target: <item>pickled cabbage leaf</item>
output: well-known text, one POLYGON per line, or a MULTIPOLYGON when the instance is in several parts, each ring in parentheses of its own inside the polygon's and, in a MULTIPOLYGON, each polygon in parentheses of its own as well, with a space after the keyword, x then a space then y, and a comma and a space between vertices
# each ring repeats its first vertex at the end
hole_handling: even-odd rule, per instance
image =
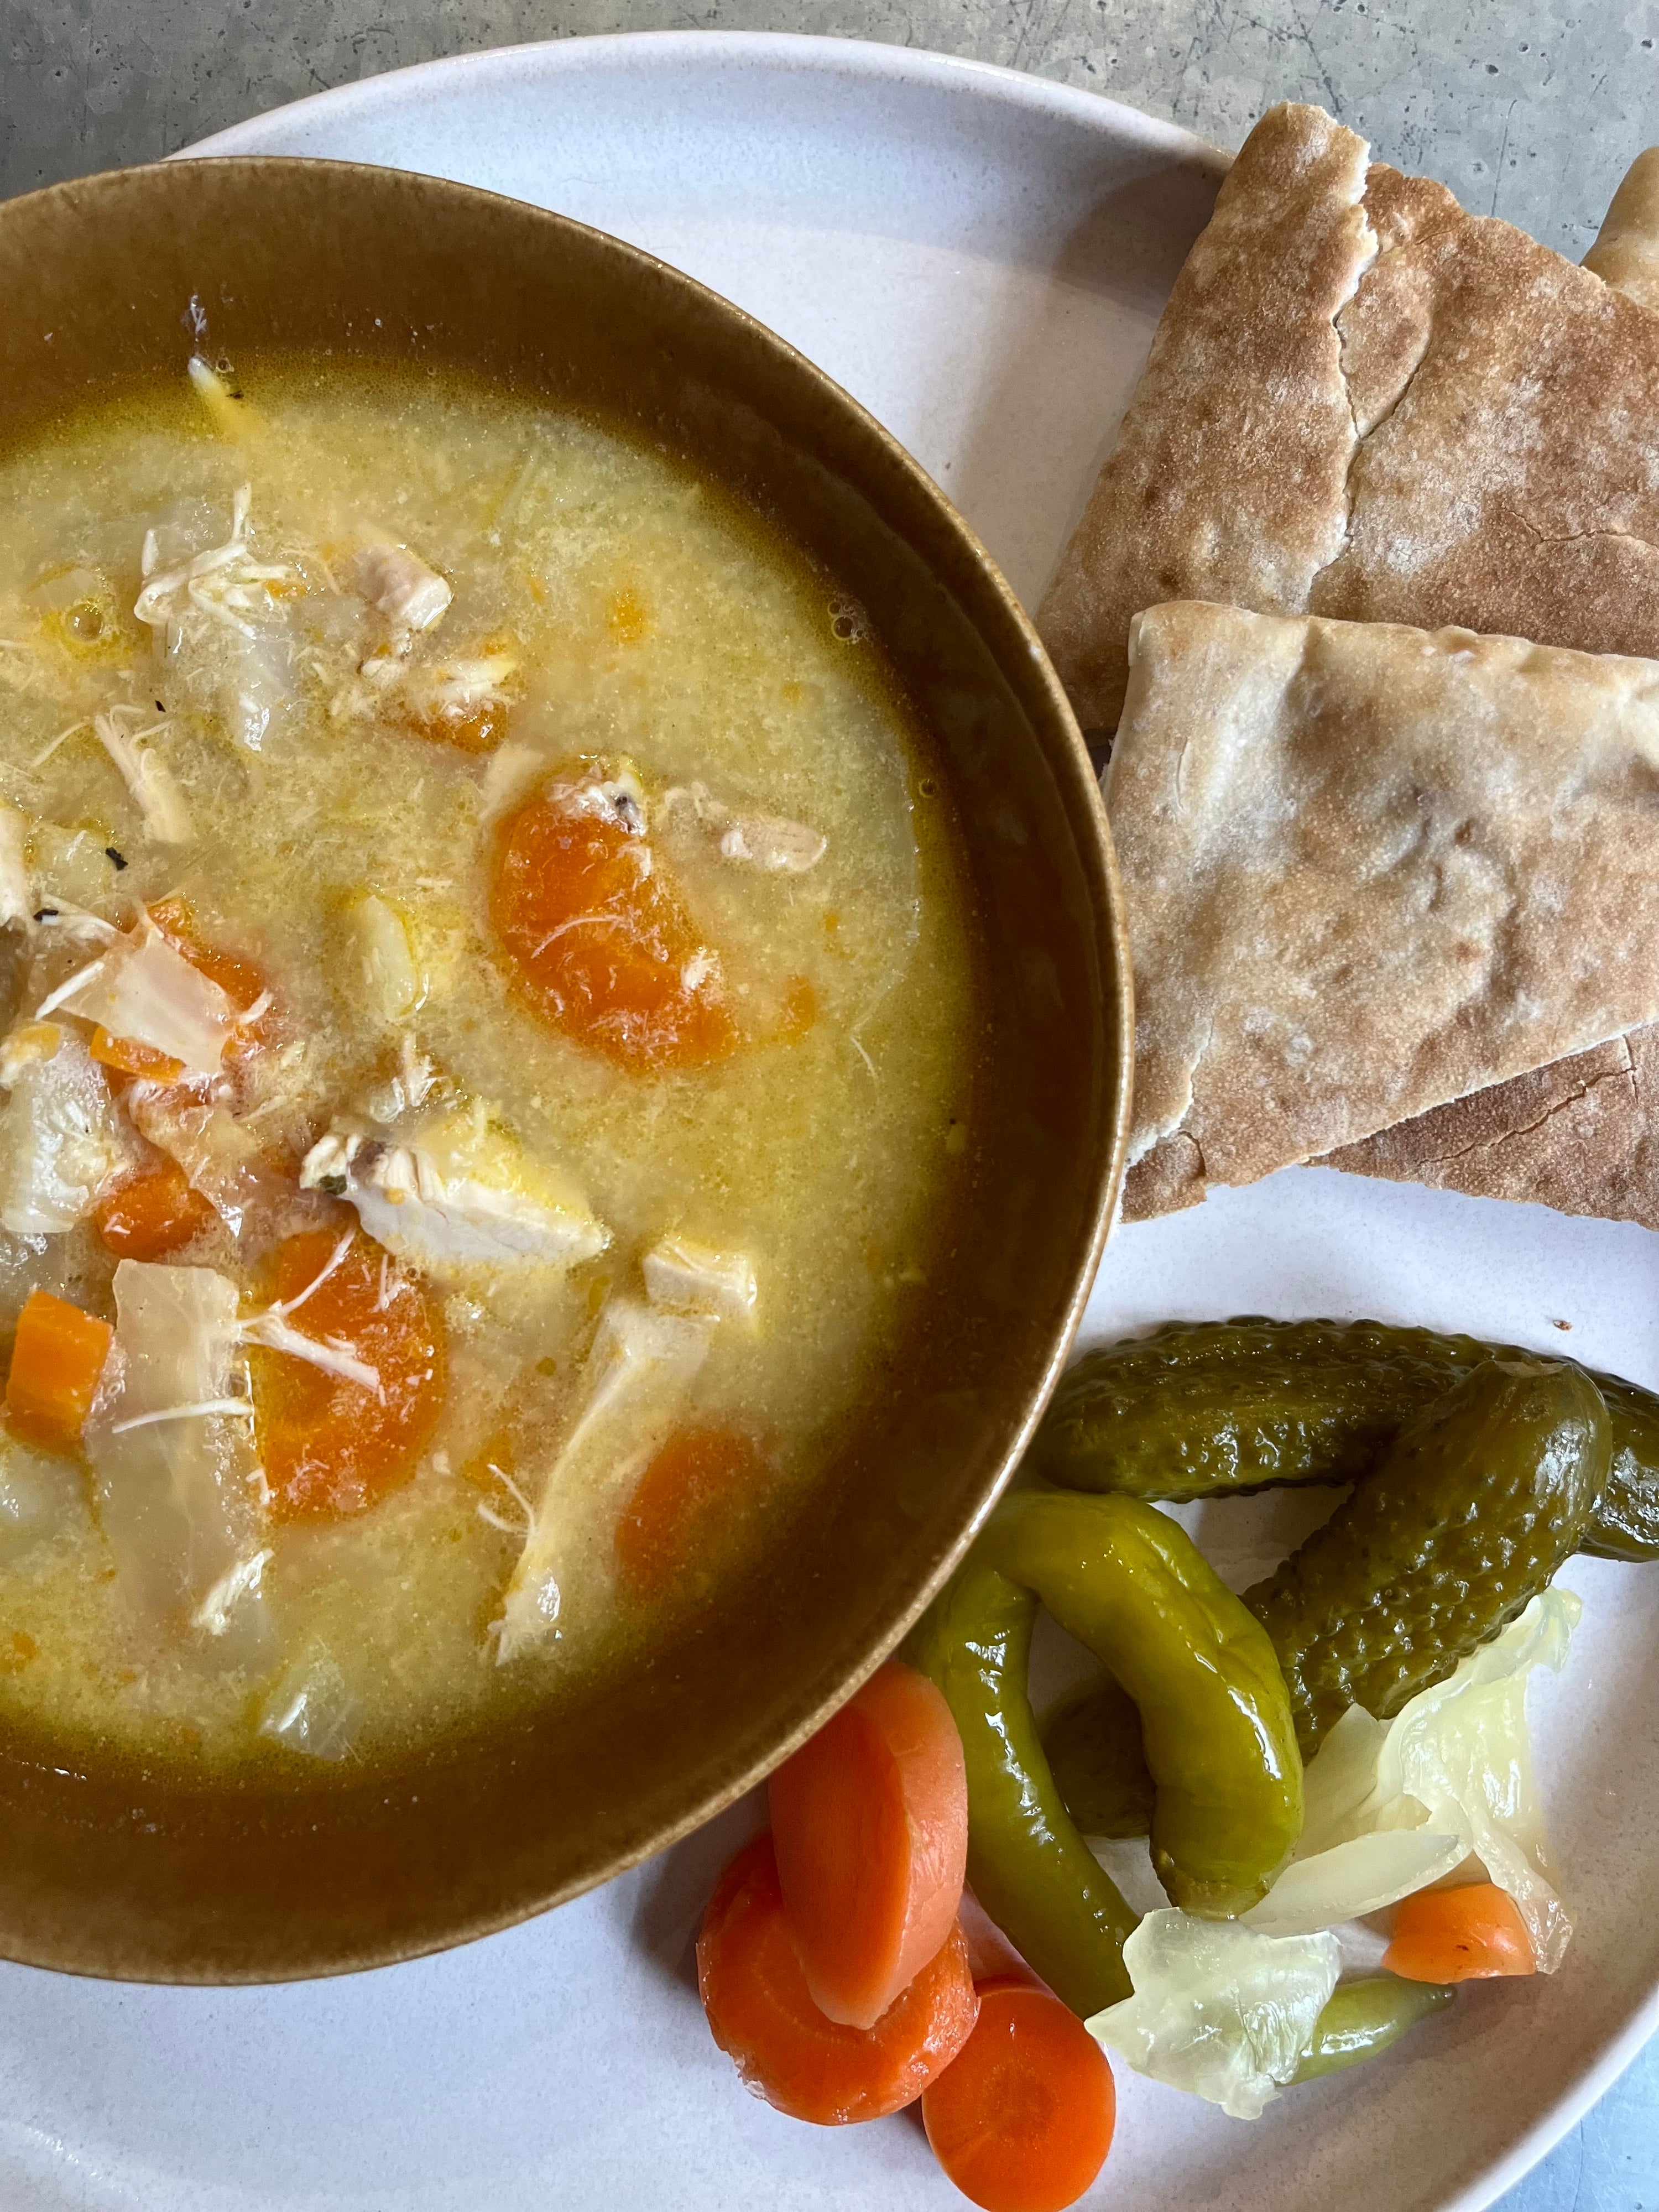
POLYGON ((1338 1979, 1341 1955, 1335 1936, 1322 1933, 1286 1937, 1262 1934, 1235 1922, 1210 1922, 1170 1907, 1148 1913, 1125 1943, 1123 1955, 1135 1994, 1086 2021, 1089 2033, 1139 2073, 1203 2097, 1237 2118, 1255 2119, 1294 2075, 1338 1979))
POLYGON ((107 1083, 79 1035, 52 1023, 36 1023, 11 1033, 0 1048, 0 1079, 10 1094, 0 1118, 0 1224, 16 1236, 58 1235, 72 1228, 89 1213, 100 1188, 129 1158, 130 1142, 107 1083))
POLYGON ((258 1724, 261 1734, 305 1756, 331 1762, 348 1759, 354 1748, 354 1732, 357 1717, 356 1702, 335 1658, 325 1645, 313 1642, 286 1668, 262 1703, 258 1724))
POLYGON ((1460 1663, 1450 1678, 1412 1698, 1392 1722, 1380 1722, 1356 1706, 1342 1717, 1306 1771, 1306 1822, 1299 1856, 1307 1861, 1358 1838, 1400 1831, 1425 1831, 1453 1838, 1483 1862, 1490 1879, 1512 1896, 1528 1929, 1540 1972, 1554 1972, 1570 1940, 1572 1923, 1556 1891, 1533 1766, 1525 1707, 1527 1681, 1538 1666, 1559 1671, 1583 1604, 1571 1591, 1552 1588, 1540 1594, 1501 1635, 1460 1663))
POLYGON ((1354 1837, 1328 1850, 1295 1858, 1264 1899, 1242 1916, 1243 1923, 1262 1933, 1287 1936, 1335 1928, 1389 1905, 1451 1873, 1468 1855, 1462 1836, 1425 1828, 1379 1831, 1354 1837))

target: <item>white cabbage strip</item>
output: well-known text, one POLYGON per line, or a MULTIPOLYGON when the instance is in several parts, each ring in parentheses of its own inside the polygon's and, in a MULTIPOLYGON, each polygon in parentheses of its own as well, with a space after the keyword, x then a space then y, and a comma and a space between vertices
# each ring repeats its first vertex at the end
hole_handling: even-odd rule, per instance
POLYGON ((0 1224, 15 1235, 49 1235, 68 1231, 89 1213, 100 1186, 125 1162, 131 1140, 122 1128, 118 1107, 82 1036, 47 1022, 12 1032, 0 1050, 0 1079, 9 1086, 9 1097, 0 1117, 0 1224))
POLYGON ((714 1323, 706 1318, 662 1312, 633 1297, 617 1296, 605 1307, 581 1378, 580 1411, 550 1468, 495 1628, 498 1661, 506 1662, 554 1631, 559 1613, 573 1500, 585 1510, 620 1497, 662 1441, 678 1414, 708 1353, 714 1323))
POLYGON ((201 1075, 217 1074, 237 1025, 237 1010, 222 988, 179 953, 145 916, 136 927, 44 1003, 42 1011, 60 1009, 100 1025, 112 1036, 136 1041, 182 1063, 187 1073, 201 1075))
POLYGON ((337 1761, 350 1755, 356 1703, 332 1654, 321 1644, 313 1644, 283 1672, 262 1704, 259 1732, 301 1754, 327 1761, 337 1761))
POLYGON ((94 1469, 97 1510, 126 1598, 138 1620, 155 1633, 176 1632, 198 1620, 226 1644, 233 1626, 244 1633, 232 1658, 264 1622, 257 1572, 249 1578, 246 1564, 258 1549, 251 1439, 237 1352, 239 1294, 235 1284, 213 1269, 121 1261, 114 1276, 118 1317, 112 1369, 115 1382, 88 1423, 87 1443, 94 1469), (216 1411, 234 1401, 238 1412, 216 1411))

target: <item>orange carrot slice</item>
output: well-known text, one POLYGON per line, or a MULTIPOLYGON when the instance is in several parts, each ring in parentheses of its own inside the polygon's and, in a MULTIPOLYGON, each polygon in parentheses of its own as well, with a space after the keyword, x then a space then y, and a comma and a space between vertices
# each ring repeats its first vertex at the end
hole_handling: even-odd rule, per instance
POLYGON ((296 1353, 257 1346, 251 1352, 258 1447, 276 1515, 288 1519, 342 1516, 366 1510, 410 1478, 442 1408, 445 1384, 445 1340, 441 1317, 417 1280, 399 1268, 383 1248, 361 1231, 351 1231, 343 1259, 331 1266, 340 1235, 325 1228, 290 1237, 276 1250, 274 1291, 277 1301, 295 1301, 289 1324, 301 1334, 375 1370, 375 1384, 319 1367, 296 1353))
POLYGON ((870 2027, 952 1932, 962 1896, 968 1843, 966 1768, 958 1732, 942 1693, 924 1675, 899 1662, 890 1662, 771 1778, 769 1792, 778 1867, 791 1936, 814 2001, 831 2021, 870 2027))
POLYGON ((533 1006, 553 1026, 638 1074, 707 1062, 732 1050, 738 1040, 715 963, 651 848, 621 820, 584 803, 593 787, 575 767, 570 782, 530 800, 505 822, 497 848, 490 899, 492 923, 520 984, 533 1006))
POLYGON ((978 1984, 980 2008, 975 2029, 957 2060, 922 2093, 922 2115, 929 2142, 945 2172, 959 2191, 986 2212, 1062 2212, 1088 2190, 1105 2161, 1115 2124, 1115 2083, 1103 2051, 1074 2014, 1052 1994, 1017 1978, 996 1978, 978 1984))
POLYGON ((153 922, 173 948, 222 988, 239 1012, 245 1012, 258 1000, 266 988, 264 975, 255 964, 210 942, 203 933, 191 907, 183 897, 174 894, 151 905, 148 910, 153 922))
POLYGON ((1404 1899, 1395 1911, 1392 1940, 1382 1962, 1385 1970, 1413 1980, 1447 1984, 1469 1979, 1533 1975, 1537 1965, 1527 1927, 1513 1899, 1495 1884, 1478 1883, 1445 1890, 1424 1890, 1404 1899))
POLYGON ((5 1395, 7 1422, 15 1435, 51 1451, 70 1452, 77 1449, 113 1334, 109 1324, 41 1290, 31 1290, 19 1317, 5 1395))
POLYGON ((725 1516, 758 1490, 764 1475, 764 1462, 754 1438, 739 1431, 701 1427, 675 1433, 646 1467, 618 1522, 615 1542, 617 1562, 625 1580, 637 1595, 650 1597, 664 1594, 716 1517, 725 1516))
POLYGON ((182 1169, 173 1160, 163 1159, 117 1185, 97 1200, 92 1216, 94 1229, 106 1248, 121 1257, 143 1261, 155 1261, 175 1251, 211 1226, 217 1218, 211 1204, 189 1185, 182 1169))
POLYGON ((118 1073, 167 1085, 176 1083, 185 1073, 184 1063, 162 1051, 139 1040, 114 1036, 100 1026, 95 1027, 89 1048, 92 1058, 118 1073))
POLYGON ((872 2027, 862 2030, 831 2021, 814 2005, 788 1935, 770 1836, 761 1835, 728 1864, 708 1909, 697 1947, 700 1992, 714 2039, 733 2059, 745 2084, 775 2107, 796 2118, 829 2126, 879 2118, 914 2101, 956 2057, 971 2032, 977 2008, 963 1938, 956 1930, 872 2027))

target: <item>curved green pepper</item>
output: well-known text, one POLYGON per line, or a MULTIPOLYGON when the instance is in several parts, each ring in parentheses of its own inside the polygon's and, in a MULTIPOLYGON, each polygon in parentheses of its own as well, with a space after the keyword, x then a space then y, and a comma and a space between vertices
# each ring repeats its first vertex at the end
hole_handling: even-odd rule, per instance
POLYGON ((1292 2081, 1294 2086, 1342 2070, 1384 2050, 1421 2019, 1452 2002, 1456 1991, 1451 1986, 1415 1982, 1387 1975, 1339 1984, 1319 2016, 1314 2035, 1292 2081))
POLYGON ((1217 1917, 1243 1911, 1264 1894, 1287 1860, 1303 1823, 1302 1776, 1285 1686, 1267 1637, 1175 1522, 1138 1500, 1028 1490, 1001 1501, 959 1572, 917 1630, 910 1655, 945 1693, 963 1735, 969 1787, 969 1878, 981 1903, 1033 1966, 1074 2008, 1087 2015, 1132 1993, 1121 1952, 1135 1916, 1097 1864, 1062 1803, 1039 1741, 1024 1680, 1037 1600, 1060 1625, 1096 1652, 1138 1706, 1155 1794, 1152 1832, 1153 1863, 1173 1903, 1217 1917))

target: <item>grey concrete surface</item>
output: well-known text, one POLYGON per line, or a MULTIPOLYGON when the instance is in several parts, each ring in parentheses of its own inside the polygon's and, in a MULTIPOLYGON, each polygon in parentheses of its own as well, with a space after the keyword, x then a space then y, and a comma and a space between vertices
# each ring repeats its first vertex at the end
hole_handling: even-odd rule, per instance
MULTIPOLYGON (((0 0, 0 197, 77 173, 158 156, 244 117, 331 86, 450 52, 541 38, 663 27, 802 30, 923 46, 1011 65, 1109 94, 1235 146, 1265 106, 1284 96, 1315 100, 1370 137, 1384 158, 1443 179, 1468 206, 1516 222, 1577 258, 1589 244, 1615 182, 1636 151, 1659 138, 1659 0, 0 0)), ((1659 2212, 1659 2045, 1654 2046, 1546 2162, 1504 2200, 1503 2212, 1659 2212)))

